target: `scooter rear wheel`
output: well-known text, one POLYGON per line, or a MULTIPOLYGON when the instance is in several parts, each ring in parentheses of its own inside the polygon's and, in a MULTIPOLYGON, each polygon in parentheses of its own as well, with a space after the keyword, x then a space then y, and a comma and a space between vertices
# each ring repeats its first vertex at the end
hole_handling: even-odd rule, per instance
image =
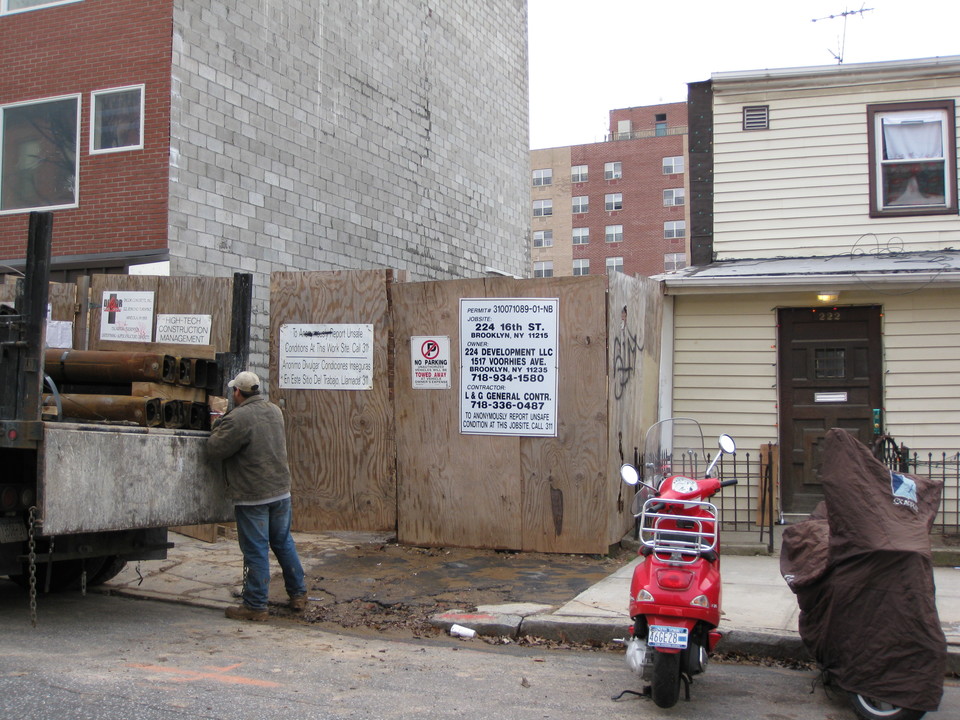
POLYGON ((847 695, 857 715, 864 720, 917 720, 925 715, 925 711, 902 708, 871 698, 852 692, 847 695))
POLYGON ((651 685, 651 695, 653 700, 658 707, 667 708, 674 706, 679 699, 681 679, 680 672, 680 653, 667 653, 654 651, 651 685))

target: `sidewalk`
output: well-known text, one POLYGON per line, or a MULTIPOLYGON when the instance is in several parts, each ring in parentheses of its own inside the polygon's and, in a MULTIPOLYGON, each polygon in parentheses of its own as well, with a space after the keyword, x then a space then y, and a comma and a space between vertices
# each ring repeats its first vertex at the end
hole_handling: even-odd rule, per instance
MULTIPOLYGON (((552 606, 523 603, 479 607, 474 613, 448 613, 434 617, 433 624, 448 631, 454 623, 471 629, 482 635, 531 636, 560 641, 604 644, 627 635, 630 620, 626 612, 634 560, 562 605, 552 606)), ((724 634, 721 651, 788 659, 808 657, 797 632, 798 608, 793 595, 779 574, 779 559, 775 556, 726 554, 723 558, 723 614, 720 629, 724 634)), ((236 541, 224 540, 211 544, 172 534, 174 545, 167 560, 141 563, 139 576, 136 563, 130 563, 122 573, 104 586, 110 593, 187 604, 221 610, 237 602, 235 595, 242 572, 242 558, 236 541)), ((953 567, 934 568, 939 616, 950 648, 949 668, 960 673, 960 569, 953 567)), ((363 533, 294 533, 298 549, 307 574, 322 559, 365 542, 385 542, 387 536, 363 533)))

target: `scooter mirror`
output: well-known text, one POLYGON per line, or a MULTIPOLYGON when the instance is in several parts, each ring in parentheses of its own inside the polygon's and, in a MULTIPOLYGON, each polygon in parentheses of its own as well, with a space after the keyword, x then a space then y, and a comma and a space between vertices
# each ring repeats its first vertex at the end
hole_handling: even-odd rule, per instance
POLYGON ((719 446, 723 453, 730 454, 734 454, 736 450, 736 446, 735 442, 731 436, 727 434, 721 434, 718 440, 719 446))
POLYGON ((636 467, 626 462, 625 464, 621 465, 620 472, 621 479, 628 485, 637 485, 640 481, 640 477, 639 472, 636 467))

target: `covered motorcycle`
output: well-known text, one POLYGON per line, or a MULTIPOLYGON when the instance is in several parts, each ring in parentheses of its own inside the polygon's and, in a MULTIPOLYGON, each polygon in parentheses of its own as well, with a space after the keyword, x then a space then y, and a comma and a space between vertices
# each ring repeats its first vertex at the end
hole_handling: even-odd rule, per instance
POLYGON ((780 569, 800 606, 799 629, 801 638, 825 673, 827 681, 847 692, 857 714, 866 719, 913 720, 939 708, 947 659, 946 643, 936 608, 929 533, 940 503, 942 485, 927 478, 893 472, 873 456, 868 448, 844 430, 829 429, 824 440, 820 477, 825 498, 806 521, 784 528, 780 569))

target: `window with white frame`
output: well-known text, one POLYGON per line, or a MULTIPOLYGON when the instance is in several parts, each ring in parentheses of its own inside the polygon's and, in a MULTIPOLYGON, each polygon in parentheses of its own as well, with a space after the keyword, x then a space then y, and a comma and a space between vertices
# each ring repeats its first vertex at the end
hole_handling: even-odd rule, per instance
POLYGON ((666 253, 664 256, 664 271, 667 272, 678 270, 687 266, 685 253, 666 253))
POLYGON ((663 206, 681 206, 685 204, 685 190, 681 188, 663 190, 663 206))
POLYGON ((138 86, 98 91, 91 93, 91 130, 90 153, 103 153, 143 148, 143 129, 144 89, 142 85, 138 86))
POLYGON ((618 272, 623 273, 623 257, 608 257, 606 260, 606 273, 609 275, 618 272))
POLYGON ((609 243, 614 242, 623 242, 623 225, 608 225, 605 229, 605 242, 609 243))
POLYGON ((534 262, 534 278, 544 278, 553 277, 553 261, 543 261, 541 262, 534 262))
POLYGON ((20 12, 76 2, 81 0, 0 0, 0 15, 20 12))
POLYGON ((870 196, 870 217, 957 213, 955 109, 953 99, 940 101, 876 105, 867 105, 870 196))
POLYGON ((605 211, 617 211, 622 209, 623 203, 622 193, 611 193, 605 195, 605 211))
POLYGON ((552 215, 552 199, 548 199, 544 200, 535 200, 533 203, 533 217, 544 217, 552 215))
POLYGON ((663 174, 682 174, 684 171, 684 158, 681 156, 674 156, 672 157, 667 157, 663 158, 662 167, 663 174))
POLYGON ((572 214, 583 214, 588 212, 589 208, 589 200, 588 196, 574 196, 572 199, 572 214))
POLYGON ((589 228, 584 227, 572 228, 572 245, 585 245, 589 243, 589 228))
POLYGON ((571 181, 574 183, 588 182, 588 166, 586 165, 571 166, 571 181))
POLYGON ((13 104, 0 107, 0 212, 20 212, 28 210, 76 207, 78 200, 79 119, 80 96, 71 96, 26 103, 13 104))
POLYGON ((539 231, 534 231, 533 236, 533 246, 536 248, 549 247, 553 246, 553 230, 541 230, 539 231))
POLYGON ((589 274, 590 263, 590 259, 574 259, 573 261, 572 270, 573 276, 581 276, 589 274))
POLYGON ((685 237, 685 221, 668 221, 664 223, 664 238, 668 239, 681 238, 685 237))
POLYGON ((622 178, 622 162, 609 162, 604 164, 604 176, 606 180, 618 179, 622 178))
POLYGON ((551 168, 539 169, 533 170, 533 186, 548 186, 552 184, 552 178, 553 172, 551 168))

